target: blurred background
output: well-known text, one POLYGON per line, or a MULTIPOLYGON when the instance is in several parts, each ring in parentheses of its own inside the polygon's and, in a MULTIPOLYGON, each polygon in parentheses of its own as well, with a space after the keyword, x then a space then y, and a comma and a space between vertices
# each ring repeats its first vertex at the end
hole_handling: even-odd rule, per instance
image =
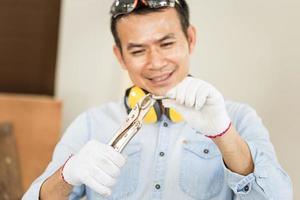
MULTIPOLYGON (((77 115, 89 108, 123 97, 124 89, 131 85, 126 72, 122 70, 112 52, 113 39, 110 32, 109 11, 112 0, 53 0, 49 1, 31 0, 24 1, 10 0, 0 0, 0 140, 1 147, 0 155, 4 158, 0 168, 8 170, 17 181, 21 181, 20 193, 25 190, 36 176, 41 173, 50 158, 54 145, 65 129, 77 115)), ((300 199, 300 182, 299 178, 300 159, 297 155, 300 140, 298 124, 300 123, 300 89, 300 0, 254 0, 250 1, 188 0, 191 12, 191 22, 197 29, 197 47, 192 57, 191 74, 211 83, 222 92, 225 98, 246 103, 255 108, 269 130, 271 139, 274 145, 280 162, 293 180, 295 199, 300 199)), ((9 198, 12 192, 1 193, 9 198)))

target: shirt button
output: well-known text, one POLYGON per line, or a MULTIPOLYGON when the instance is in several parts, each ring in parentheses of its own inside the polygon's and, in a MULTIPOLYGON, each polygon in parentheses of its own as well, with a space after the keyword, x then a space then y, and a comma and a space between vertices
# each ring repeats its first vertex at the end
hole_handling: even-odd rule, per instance
POLYGON ((163 125, 164 127, 168 127, 168 123, 166 122, 164 122, 163 125))
POLYGON ((156 184, 155 187, 156 189, 160 189, 161 186, 158 184, 156 184))
POLYGON ((247 184, 244 188, 244 191, 247 191, 245 192, 249 191, 249 186, 247 184))
POLYGON ((165 154, 164 152, 160 152, 159 154, 162 158, 165 154))
POLYGON ((205 149, 202 151, 206 154, 210 153, 209 152, 209 149, 205 149))

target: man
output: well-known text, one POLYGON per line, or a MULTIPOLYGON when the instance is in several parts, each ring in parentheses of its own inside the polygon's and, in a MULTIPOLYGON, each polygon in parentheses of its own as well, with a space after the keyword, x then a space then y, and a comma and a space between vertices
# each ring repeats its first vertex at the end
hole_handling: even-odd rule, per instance
POLYGON ((189 24, 189 13, 187 3, 183 0, 132 1, 126 0, 117 0, 112 7, 111 29, 115 40, 114 52, 122 67, 127 70, 134 85, 156 95, 167 96, 159 105, 162 116, 157 115, 157 123, 145 124, 139 132, 120 154, 107 144, 124 121, 127 114, 126 109, 129 93, 125 97, 125 106, 123 101, 110 103, 99 108, 92 109, 82 114, 73 122, 57 145, 51 162, 45 171, 32 185, 22 199, 79 199, 85 195, 89 199, 182 199, 186 200, 199 199, 242 199, 246 200, 275 199, 292 199, 291 181, 277 161, 273 147, 269 140, 268 133, 254 110, 245 105, 232 102, 224 102, 222 95, 210 84, 199 79, 189 76, 189 57, 195 47, 196 35, 195 28, 189 24), (184 120, 176 122, 167 116, 167 108, 174 109, 181 114, 184 120))

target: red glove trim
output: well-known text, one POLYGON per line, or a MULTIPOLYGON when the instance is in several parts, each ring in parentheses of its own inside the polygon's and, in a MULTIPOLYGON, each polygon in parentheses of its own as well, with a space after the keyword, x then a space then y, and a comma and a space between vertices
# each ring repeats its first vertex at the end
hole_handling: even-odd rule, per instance
POLYGON ((230 128, 232 124, 230 121, 229 125, 225 131, 219 134, 215 135, 204 135, 207 137, 211 139, 215 139, 215 138, 223 136, 226 132, 227 134, 227 132, 230 128))
POLYGON ((68 159, 67 159, 63 165, 60 170, 60 174, 63 181, 69 185, 72 185, 66 181, 63 174, 63 170, 66 164, 73 155, 74 154, 70 155, 68 159))

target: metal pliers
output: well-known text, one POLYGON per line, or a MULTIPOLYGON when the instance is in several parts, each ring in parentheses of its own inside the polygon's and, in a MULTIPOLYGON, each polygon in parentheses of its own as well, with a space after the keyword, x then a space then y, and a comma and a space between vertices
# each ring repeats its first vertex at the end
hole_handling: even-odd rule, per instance
POLYGON ((164 99, 166 97, 156 96, 150 93, 149 93, 146 95, 140 100, 138 102, 130 112, 127 117, 125 124, 118 130, 114 137, 113 137, 109 143, 109 145, 113 147, 116 151, 121 152, 128 143, 136 134, 142 126, 143 120, 146 115, 149 111, 150 109, 155 103, 158 100, 164 99))

